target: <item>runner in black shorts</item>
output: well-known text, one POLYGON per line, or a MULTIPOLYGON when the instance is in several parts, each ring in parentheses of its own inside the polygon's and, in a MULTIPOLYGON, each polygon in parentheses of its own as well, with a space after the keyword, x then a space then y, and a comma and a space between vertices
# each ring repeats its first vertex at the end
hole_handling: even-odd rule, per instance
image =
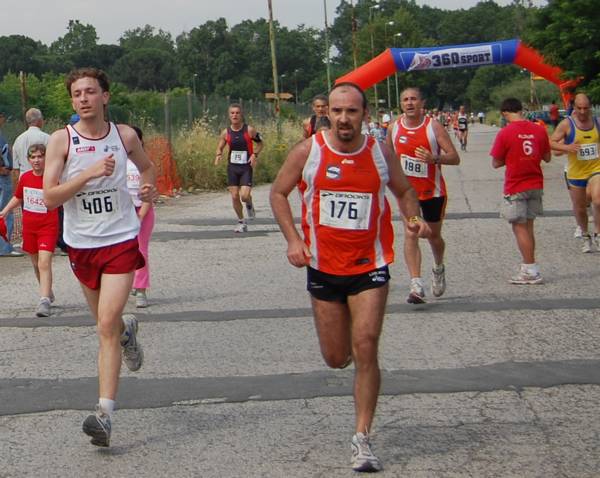
POLYGON ((318 270, 311 267, 307 267, 307 289, 310 294, 317 299, 332 302, 347 303, 348 295, 355 295, 366 290, 384 286, 391 278, 388 265, 366 273, 354 275, 344 276, 329 274, 318 270))
POLYGON ((247 226, 244 216, 242 202, 246 205, 247 216, 252 220, 255 216, 255 211, 252 200, 251 192, 253 171, 259 154, 263 147, 262 140, 259 133, 255 129, 244 122, 241 104, 231 104, 228 111, 231 125, 222 131, 216 151, 215 166, 222 159, 224 146, 228 144, 228 168, 227 173, 229 190, 231 195, 233 207, 238 219, 234 232, 238 233, 247 232, 247 226))

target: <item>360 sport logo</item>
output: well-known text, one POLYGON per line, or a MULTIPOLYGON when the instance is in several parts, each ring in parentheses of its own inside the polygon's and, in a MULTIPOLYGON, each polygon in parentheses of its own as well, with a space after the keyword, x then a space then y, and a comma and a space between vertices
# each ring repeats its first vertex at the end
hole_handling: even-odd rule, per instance
POLYGON ((437 50, 427 53, 415 53, 408 70, 420 70, 438 68, 459 67, 476 66, 493 63, 493 59, 491 45, 482 46, 437 50))

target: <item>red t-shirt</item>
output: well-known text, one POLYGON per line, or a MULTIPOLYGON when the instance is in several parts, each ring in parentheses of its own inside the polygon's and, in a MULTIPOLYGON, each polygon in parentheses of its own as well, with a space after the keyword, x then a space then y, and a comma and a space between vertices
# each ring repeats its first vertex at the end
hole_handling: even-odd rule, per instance
POLYGON ((20 177, 15 194, 15 197, 23 201, 23 227, 26 231, 35 232, 42 230, 47 231, 58 230, 58 208, 48 211, 43 201, 43 176, 35 176, 32 171, 28 171, 20 177))
POLYGON ((505 171, 504 194, 514 194, 533 189, 543 189, 543 175, 540 164, 545 153, 550 151, 549 139, 546 130, 540 126, 529 121, 523 120, 512 122, 502 129, 496 137, 490 153, 492 157, 505 160, 505 171))

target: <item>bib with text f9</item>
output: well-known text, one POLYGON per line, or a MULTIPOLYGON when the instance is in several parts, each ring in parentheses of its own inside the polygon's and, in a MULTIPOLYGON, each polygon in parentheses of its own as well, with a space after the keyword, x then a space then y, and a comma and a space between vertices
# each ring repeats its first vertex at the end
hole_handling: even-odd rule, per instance
POLYGON ((342 229, 355 230, 366 230, 369 228, 372 198, 372 193, 334 191, 320 190, 320 215, 319 224, 342 229))
POLYGON ((406 176, 409 176, 423 178, 428 178, 428 164, 415 158, 409 156, 401 153, 401 160, 403 169, 406 176))
POLYGON ((77 211, 78 218, 83 221, 91 221, 106 220, 120 213, 119 200, 119 193, 116 187, 111 189, 98 190, 85 192, 81 192, 76 195, 77 211))
POLYGON ((248 152, 246 151, 231 151, 230 160, 231 164, 247 164, 248 162, 248 152))

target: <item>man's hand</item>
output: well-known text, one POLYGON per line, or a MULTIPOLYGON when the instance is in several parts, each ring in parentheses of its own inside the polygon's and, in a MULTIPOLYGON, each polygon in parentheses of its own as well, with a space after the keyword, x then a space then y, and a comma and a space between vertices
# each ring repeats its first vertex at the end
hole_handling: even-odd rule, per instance
POLYGON ((434 163, 434 158, 432 152, 425 148, 421 146, 420 146, 415 149, 415 157, 421 161, 428 163, 434 163))
POLYGON ((112 153, 97 162, 88 168, 88 171, 90 175, 90 179, 99 178, 105 176, 110 176, 114 172, 115 164, 116 163, 112 153))
POLYGON ((300 268, 305 266, 309 264, 311 256, 308 246, 300 239, 288 242, 287 258, 289 262, 294 266, 300 268))
POLYGON ((158 196, 158 192, 156 186, 152 184, 142 184, 140 188, 138 195, 140 199, 144 202, 153 202, 158 196))
POLYGON ((431 231, 429 226, 420 216, 414 216, 406 220, 406 226, 408 230, 412 232, 417 234, 421 238, 427 238, 431 235, 431 231))

